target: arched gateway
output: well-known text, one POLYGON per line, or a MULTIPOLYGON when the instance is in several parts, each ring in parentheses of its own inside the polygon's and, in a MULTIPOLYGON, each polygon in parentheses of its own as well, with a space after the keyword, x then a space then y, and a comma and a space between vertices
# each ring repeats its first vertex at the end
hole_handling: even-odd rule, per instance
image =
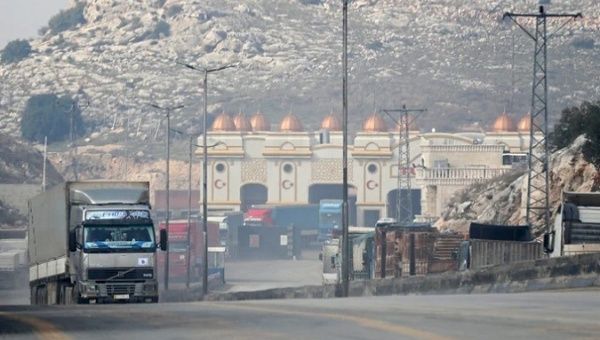
MULTIPOLYGON (((245 210, 252 204, 288 205, 318 203, 323 199, 341 199, 342 167, 342 136, 339 121, 334 114, 327 116, 319 131, 307 132, 299 118, 290 113, 285 116, 279 125, 278 131, 274 131, 263 113, 250 117, 250 125, 239 117, 230 124, 224 113, 207 136, 210 144, 219 144, 209 150, 208 195, 209 211, 245 210)), ((502 159, 513 154, 522 155, 527 152, 529 137, 525 131, 513 129, 508 123, 489 132, 466 132, 454 133, 409 131, 410 153, 414 161, 409 170, 413 175, 412 207, 417 220, 431 220, 437 218, 453 194, 471 184, 485 180, 512 170, 512 164, 503 164, 502 159)), ((380 115, 375 112, 365 120, 361 131, 355 133, 348 149, 348 180, 352 185, 350 194, 351 225, 366 226, 373 225, 380 217, 395 217, 398 179, 398 147, 400 139, 397 130, 380 115)))

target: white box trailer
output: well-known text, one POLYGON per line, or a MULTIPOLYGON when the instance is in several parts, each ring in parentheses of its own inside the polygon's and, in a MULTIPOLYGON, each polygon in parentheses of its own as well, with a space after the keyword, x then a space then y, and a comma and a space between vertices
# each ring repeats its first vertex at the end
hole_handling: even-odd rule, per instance
POLYGON ((561 204, 555 218, 551 231, 544 236, 544 244, 547 251, 551 257, 568 256, 590 253, 600 252, 600 193, 596 192, 568 192, 566 191, 562 193, 561 204))

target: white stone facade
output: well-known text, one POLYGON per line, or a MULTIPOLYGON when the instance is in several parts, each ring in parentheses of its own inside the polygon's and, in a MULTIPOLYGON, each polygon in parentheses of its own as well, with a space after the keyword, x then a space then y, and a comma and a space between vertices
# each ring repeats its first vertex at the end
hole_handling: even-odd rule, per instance
MULTIPOLYGON (((208 176, 208 194, 209 210, 241 210, 249 204, 243 201, 257 199, 244 197, 244 187, 264 188, 267 196, 257 202, 271 204, 296 204, 319 203, 311 193, 315 188, 338 185, 341 197, 342 169, 342 132, 327 132, 328 136, 323 144, 320 132, 253 132, 213 131, 208 133, 209 145, 220 143, 217 147, 209 149, 208 176)), ((528 152, 529 134, 517 132, 467 133, 447 133, 441 132, 421 133, 413 130, 410 134, 410 151, 412 162, 409 171, 413 174, 412 189, 420 190, 421 200, 419 218, 427 220, 436 218, 453 194, 470 184, 489 179, 511 170, 512 166, 503 161, 503 155, 510 153, 522 156, 528 152)), ((398 132, 359 132, 354 135, 349 144, 348 180, 351 186, 351 196, 356 196, 356 225, 370 225, 376 217, 394 216, 395 210, 387 196, 398 188, 398 132)))

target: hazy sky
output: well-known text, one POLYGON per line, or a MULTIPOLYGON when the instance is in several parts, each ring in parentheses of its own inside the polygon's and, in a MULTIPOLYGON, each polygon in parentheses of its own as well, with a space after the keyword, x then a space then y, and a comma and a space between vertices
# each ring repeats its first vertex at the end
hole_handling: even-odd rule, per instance
POLYGON ((17 38, 22 39, 36 37, 38 29, 47 25, 48 20, 62 9, 67 7, 69 0, 0 0, 0 49, 3 49, 8 42, 17 38))

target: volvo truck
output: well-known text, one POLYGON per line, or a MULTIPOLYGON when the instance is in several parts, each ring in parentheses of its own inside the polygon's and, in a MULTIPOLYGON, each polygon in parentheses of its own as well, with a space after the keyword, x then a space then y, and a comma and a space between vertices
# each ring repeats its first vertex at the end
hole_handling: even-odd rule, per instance
POLYGON ((29 222, 28 239, 30 292, 32 304, 106 303, 115 302, 157 302, 159 289, 156 274, 156 249, 167 250, 167 234, 162 230, 157 244, 150 212, 148 182, 120 182, 90 181, 86 182, 66 182, 36 196, 29 203, 29 222))

